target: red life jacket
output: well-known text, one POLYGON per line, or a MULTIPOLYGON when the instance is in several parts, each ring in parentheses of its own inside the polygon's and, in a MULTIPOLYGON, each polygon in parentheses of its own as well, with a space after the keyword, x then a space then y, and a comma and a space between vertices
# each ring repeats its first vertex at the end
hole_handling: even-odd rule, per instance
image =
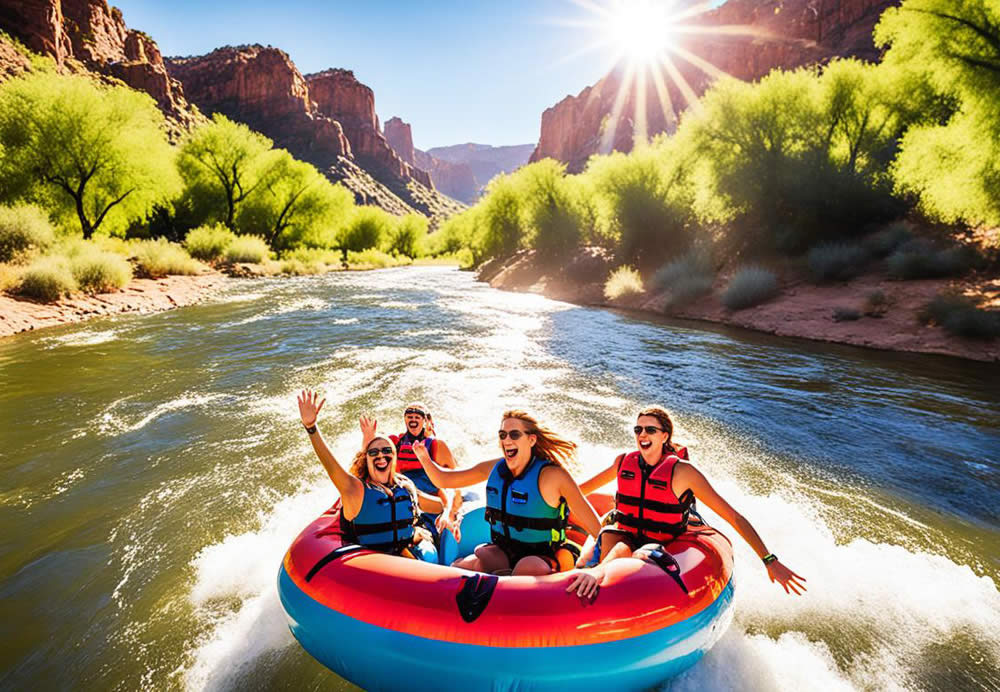
POLYGON ((615 519, 620 529, 638 537, 644 542, 663 542, 675 538, 686 530, 694 495, 688 488, 679 499, 672 489, 672 479, 675 466, 680 460, 677 454, 669 454, 653 467, 646 464, 638 450, 623 456, 619 464, 615 519))
POLYGON ((397 448, 397 456, 396 473, 403 473, 411 471, 423 470, 421 465, 412 449, 413 442, 419 440, 426 440, 426 446, 432 460, 436 460, 436 441, 433 437, 413 436, 407 431, 400 435, 389 435, 390 439, 397 448))

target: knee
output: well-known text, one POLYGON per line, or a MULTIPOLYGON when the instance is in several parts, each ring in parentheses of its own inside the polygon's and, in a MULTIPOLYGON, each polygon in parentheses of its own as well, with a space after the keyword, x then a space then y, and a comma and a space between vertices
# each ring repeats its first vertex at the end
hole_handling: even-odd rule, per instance
POLYGON ((553 571, 551 564, 542 558, 534 556, 528 556, 518 561, 513 570, 512 576, 535 576, 551 574, 553 571))
POLYGON ((475 555, 469 555, 464 557, 456 559, 452 564, 453 566, 474 571, 482 571, 482 569, 479 558, 475 555))

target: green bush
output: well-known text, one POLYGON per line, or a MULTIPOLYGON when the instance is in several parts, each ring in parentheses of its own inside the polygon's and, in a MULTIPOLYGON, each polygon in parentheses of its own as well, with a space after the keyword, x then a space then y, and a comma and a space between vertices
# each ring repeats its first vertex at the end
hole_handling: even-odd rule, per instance
POLYGON ((191 256, 202 261, 216 261, 223 257, 227 249, 237 237, 232 231, 220 223, 213 225, 205 225, 195 228, 188 232, 184 240, 184 247, 191 256))
POLYGON ((17 258, 33 249, 43 251, 54 243, 55 235, 48 217, 39 207, 32 205, 21 205, 12 207, 0 207, 0 262, 8 262, 17 258))
POLYGON ((378 248, 382 243, 384 238, 388 237, 394 225, 394 218, 384 210, 374 207, 367 206, 357 208, 345 228, 341 232, 339 245, 348 251, 359 252, 372 248, 378 248))
POLYGON ((342 258, 342 252, 328 249, 300 247, 294 250, 281 253, 281 260, 296 261, 306 265, 314 264, 323 265, 333 265, 340 266, 342 258))
POLYGON ((411 213, 398 220, 393 228, 388 232, 383 249, 389 254, 406 256, 414 259, 424 254, 423 248, 424 240, 427 235, 428 219, 422 215, 411 213))
POLYGON ((926 323, 936 323, 952 334, 963 337, 989 340, 1000 336, 1000 311, 988 310, 978 307, 974 301, 964 296, 942 294, 935 297, 921 310, 920 317, 926 323))
POLYGON ((774 297, 778 292, 778 286, 777 279, 774 273, 760 267, 751 266, 742 269, 733 276, 722 295, 722 302, 730 310, 740 310, 760 304, 774 297))
POLYGON ((703 251, 693 250, 661 267, 653 276, 652 283, 656 289, 669 291, 668 306, 674 306, 691 301, 710 292, 714 281, 714 272, 710 255, 703 251))
POLYGON ((66 259, 59 257, 43 257, 36 260, 26 268, 21 277, 17 292, 27 297, 46 302, 55 302, 65 295, 70 295, 77 287, 70 266, 66 259))
POLYGON ((877 289, 867 294, 864 303, 862 312, 865 316, 874 317, 881 317, 887 312, 889 305, 889 299, 882 290, 877 289))
POLYGON ((868 259, 868 254, 864 248, 858 245, 837 243, 821 245, 812 249, 808 254, 807 262, 812 279, 816 282, 846 281, 863 273, 868 259))
POLYGON ((888 256, 897 249, 913 240, 913 235, 908 224, 904 222, 896 222, 866 237, 863 242, 864 247, 872 256, 880 258, 888 256))
POLYGON ((280 262, 280 273, 287 275, 299 276, 319 274, 325 272, 325 265, 314 262, 306 262, 296 259, 287 259, 280 262))
POLYGON ((133 251, 136 264, 141 273, 152 278, 157 278, 169 275, 191 275, 199 273, 202 267, 200 263, 188 255, 181 246, 169 242, 164 239, 144 240, 135 243, 133 251))
POLYGON ((394 257, 378 250, 372 248, 358 252, 348 252, 348 264, 351 269, 374 269, 391 267, 411 264, 412 260, 405 257, 394 257))
POLYGON ((963 246, 957 246, 936 250, 923 243, 913 242, 900 248, 890 255, 887 262, 890 277, 903 280, 947 277, 960 275, 970 270, 976 264, 978 257, 973 249, 963 246))
POLYGON ((612 272, 605 283, 604 290, 604 294, 605 298, 612 301, 624 297, 640 294, 644 291, 643 282, 637 270, 627 266, 621 266, 612 272))
POLYGON ((89 252, 81 253, 70 259, 71 272, 80 289, 89 293, 106 293, 115 291, 125 287, 132 278, 132 268, 128 261, 121 255, 111 252, 94 249, 89 252))
POLYGON ((862 316, 861 312, 853 308, 841 307, 835 307, 833 313, 833 318, 835 322, 848 321, 856 321, 862 316))
POLYGON ((237 236, 227 248, 224 254, 225 260, 232 263, 248 263, 259 264, 265 262, 270 257, 269 248, 264 239, 258 236, 237 236))

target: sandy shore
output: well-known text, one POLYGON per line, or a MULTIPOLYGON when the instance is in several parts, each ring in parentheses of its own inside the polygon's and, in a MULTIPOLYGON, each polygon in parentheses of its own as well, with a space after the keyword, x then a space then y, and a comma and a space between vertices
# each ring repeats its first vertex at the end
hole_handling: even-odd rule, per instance
POLYGON ((0 337, 50 326, 83 321, 95 317, 126 313, 151 313, 193 304, 204 300, 224 285, 226 277, 221 274, 213 272, 194 276, 171 276, 160 279, 134 279, 122 290, 114 293, 76 296, 53 303, 41 303, 20 299, 0 293, 0 337))
POLYGON ((665 312, 666 295, 649 292, 613 302, 603 297, 603 281, 592 278, 603 275, 598 258, 575 258, 567 270, 557 276, 537 266, 531 252, 523 252, 501 264, 484 265, 479 277, 497 289, 539 293, 554 299, 578 304, 632 309, 681 318, 736 326, 772 334, 893 351, 946 355, 988 362, 1000 362, 1000 340, 985 341, 954 336, 939 327, 922 324, 918 318, 919 310, 937 294, 946 290, 981 296, 985 305, 1000 308, 1000 279, 892 281, 880 274, 869 274, 845 283, 818 286, 791 276, 781 277, 781 293, 777 298, 758 306, 735 312, 727 310, 718 298, 729 277, 724 274, 717 277, 712 293, 679 309, 665 312), (882 317, 864 317, 851 321, 836 321, 833 317, 835 308, 849 308, 861 311, 867 295, 876 290, 881 290, 889 302, 882 317), (566 280, 567 275, 578 279, 566 280))

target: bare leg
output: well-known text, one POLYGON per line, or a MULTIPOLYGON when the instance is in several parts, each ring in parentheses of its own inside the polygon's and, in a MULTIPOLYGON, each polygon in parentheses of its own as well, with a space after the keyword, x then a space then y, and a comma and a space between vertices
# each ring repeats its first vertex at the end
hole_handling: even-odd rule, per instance
POLYGON ((621 533, 606 532, 601 535, 601 565, 613 559, 631 556, 632 552, 621 533))
POLYGON ((451 565, 473 571, 491 573, 498 570, 509 569, 509 562, 505 553, 493 544, 482 544, 477 546, 474 553, 454 561, 451 565))
POLYGON ((546 560, 540 557, 534 556, 528 556, 519 560, 514 568, 512 576, 538 576, 552 574, 553 570, 551 564, 546 560))

